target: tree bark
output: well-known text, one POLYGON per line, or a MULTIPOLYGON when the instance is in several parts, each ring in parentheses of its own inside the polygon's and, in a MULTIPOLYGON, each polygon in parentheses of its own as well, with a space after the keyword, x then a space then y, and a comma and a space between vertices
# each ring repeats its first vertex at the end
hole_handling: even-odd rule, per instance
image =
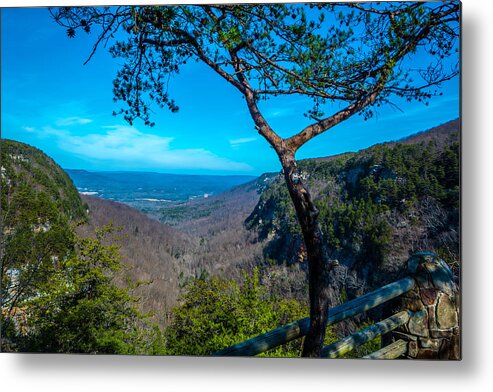
POLYGON ((302 357, 320 357, 327 323, 327 314, 330 300, 328 280, 330 265, 318 218, 319 212, 312 200, 308 188, 304 185, 293 154, 289 152, 281 152, 280 157, 288 190, 293 203, 302 232, 308 257, 309 279, 310 319, 310 328, 304 342, 302 357))

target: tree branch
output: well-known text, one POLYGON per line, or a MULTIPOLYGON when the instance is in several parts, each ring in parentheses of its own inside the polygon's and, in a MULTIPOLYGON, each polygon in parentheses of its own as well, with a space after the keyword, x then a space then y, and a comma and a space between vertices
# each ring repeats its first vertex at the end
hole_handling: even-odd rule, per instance
MULTIPOLYGON (((378 69, 371 73, 375 75, 380 75, 371 92, 355 102, 331 116, 318 121, 304 128, 302 131, 286 140, 288 148, 295 152, 304 144, 316 136, 326 131, 367 107, 373 103, 381 92, 385 89, 385 86, 389 79, 396 64, 409 53, 415 49, 421 40, 426 38, 432 28, 440 23, 440 17, 446 16, 455 11, 455 8, 442 13, 438 16, 435 14, 430 18, 428 23, 414 36, 412 41, 407 41, 392 57, 387 59, 386 63, 378 69)), ((430 85, 436 85, 446 79, 441 79, 430 85)))
POLYGON ((291 151, 295 152, 304 144, 316 136, 326 131, 357 113, 375 101, 383 86, 376 88, 373 92, 357 102, 350 105, 331 116, 320 120, 315 123, 304 128, 302 131, 286 140, 286 144, 291 151))
POLYGON ((284 143, 282 138, 275 132, 272 129, 260 111, 257 104, 257 96, 254 91, 253 91, 244 74, 245 71, 237 54, 238 50, 230 50, 229 52, 232 60, 233 68, 235 69, 238 80, 245 88, 243 92, 252 118, 257 128, 259 134, 267 140, 280 156, 281 156, 284 143))

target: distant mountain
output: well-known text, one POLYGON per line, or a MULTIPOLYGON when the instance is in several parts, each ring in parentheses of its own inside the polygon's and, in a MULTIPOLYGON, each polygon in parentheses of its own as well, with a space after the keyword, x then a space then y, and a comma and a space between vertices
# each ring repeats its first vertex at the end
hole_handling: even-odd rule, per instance
POLYGON ((143 210, 156 208, 161 203, 181 202, 199 198, 206 198, 224 191, 233 187, 253 180, 255 176, 227 176, 205 175, 183 175, 147 172, 118 171, 114 172, 105 171, 95 172, 82 170, 66 169, 67 173, 72 179, 81 194, 97 196, 109 200, 122 202, 143 210))
POLYGON ((459 140, 460 126, 460 119, 455 119, 440 125, 424 131, 416 133, 404 138, 397 141, 398 143, 407 144, 414 144, 422 142, 433 142, 440 148, 449 143, 451 139, 455 140, 459 140))
MULTIPOLYGON (((390 146, 397 144, 395 143, 404 144, 416 144, 422 142, 432 142, 440 149, 441 149, 452 140, 458 140, 460 131, 460 119, 455 119, 429 129, 415 133, 400 139, 382 143, 379 144, 390 146)), ((355 154, 355 152, 348 152, 325 157, 309 158, 302 161, 324 162, 332 161, 355 154)), ((366 150, 364 149, 360 151, 366 150)))

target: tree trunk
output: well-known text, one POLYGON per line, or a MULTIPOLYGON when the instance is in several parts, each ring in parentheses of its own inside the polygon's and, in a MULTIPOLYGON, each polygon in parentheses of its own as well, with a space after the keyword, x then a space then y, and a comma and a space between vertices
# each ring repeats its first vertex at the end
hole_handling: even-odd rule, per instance
POLYGON ((281 153, 280 157, 288 190, 293 203, 302 232, 307 254, 309 270, 310 327, 304 342, 302 357, 320 357, 321 350, 324 340, 327 321, 327 314, 329 305, 329 289, 328 280, 330 265, 321 229, 318 220, 319 212, 315 205, 307 188, 302 181, 301 174, 298 170, 294 154, 290 153, 281 153))

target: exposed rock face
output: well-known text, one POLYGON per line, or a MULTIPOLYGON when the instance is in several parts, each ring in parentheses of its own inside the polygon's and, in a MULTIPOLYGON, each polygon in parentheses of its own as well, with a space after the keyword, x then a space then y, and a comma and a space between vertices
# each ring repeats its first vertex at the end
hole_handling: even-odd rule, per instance
MULTIPOLYGON (((306 184, 319 211, 319 220, 327 245, 328 257, 340 261, 339 270, 331 274, 331 284, 335 297, 343 293, 337 300, 349 300, 394 281, 406 268, 406 262, 410 255, 418 251, 436 252, 453 268, 456 276, 460 274, 459 243, 459 123, 454 121, 437 128, 400 142, 377 145, 361 151, 331 158, 300 161, 298 166, 306 176, 302 179, 306 184)), ((306 272, 308 263, 303 254, 303 240, 292 204, 282 176, 272 176, 267 186, 263 187, 257 205, 246 221, 247 228, 258 235, 259 241, 265 241, 264 257, 276 263, 289 265, 298 264, 306 272)), ((423 305, 429 306, 437 300, 439 290, 423 287, 423 305)), ((379 317, 375 309, 370 316, 375 319, 379 317)))
POLYGON ((414 312, 408 324, 392 334, 394 339, 403 339, 408 341, 408 350, 407 357, 417 359, 447 359, 460 360, 459 293, 458 288, 454 281, 452 273, 446 264, 433 253, 418 253, 411 258, 408 264, 408 272, 415 277, 417 284, 416 288, 400 298, 398 306, 406 307, 414 312))
POLYGON ((450 297, 447 295, 442 294, 439 299, 436 308, 436 313, 437 327, 441 329, 448 329, 453 328, 458 325, 458 316, 455 304, 452 303, 450 297))

